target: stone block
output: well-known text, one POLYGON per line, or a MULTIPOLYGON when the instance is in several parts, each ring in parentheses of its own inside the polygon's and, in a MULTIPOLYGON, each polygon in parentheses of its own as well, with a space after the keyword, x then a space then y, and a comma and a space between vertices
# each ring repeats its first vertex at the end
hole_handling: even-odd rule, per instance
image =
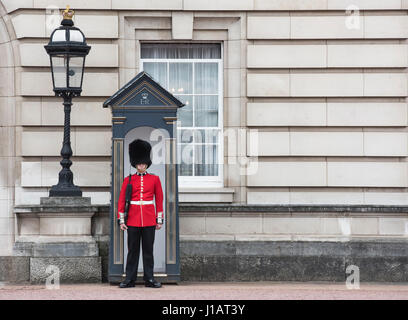
POLYGON ((281 205, 290 204, 290 193, 288 188, 286 191, 279 191, 261 192, 251 191, 247 192, 247 203, 250 204, 270 204, 281 205))
MULTIPOLYGON (((338 16, 316 16, 292 16, 290 26, 290 38, 293 39, 358 39, 364 38, 364 32, 362 24, 362 21, 360 23, 360 28, 348 28, 346 21, 346 17, 344 15, 338 16)), ((363 16, 359 19, 363 21, 363 16)))
POLYGON ((77 14, 75 17, 75 26, 81 29, 82 32, 86 35, 87 39, 98 38, 118 38, 118 29, 119 31, 118 22, 118 16, 113 12, 114 14, 107 15, 107 14, 90 15, 82 14, 77 14))
POLYGON ((15 129, 12 127, 0 127, 0 142, 1 140, 0 147, 0 157, 11 157, 15 155, 15 129))
POLYGON ((270 103, 253 103, 247 102, 247 125, 250 126, 326 126, 326 103, 322 102, 308 103, 310 102, 292 102, 282 103, 278 102, 270 103))
POLYGON ((290 134, 287 130, 286 132, 258 132, 258 139, 253 141, 248 140, 247 147, 247 156, 269 156, 290 155, 290 134), (253 148, 252 144, 257 144, 256 148, 253 148), (262 143, 266 141, 269 143, 262 143), (256 152, 252 151, 256 149, 256 152))
POLYGON ((407 168, 406 163, 398 162, 366 162, 368 161, 360 162, 339 162, 329 161, 327 163, 328 179, 328 186, 340 186, 355 187, 359 186, 372 187, 407 187, 407 168))
POLYGON ((364 95, 364 75, 360 73, 291 73, 290 80, 290 95, 294 97, 358 97, 364 95))
POLYGON ((101 257, 95 257, 37 257, 35 258, 30 258, 30 282, 33 284, 45 284, 47 279, 47 278, 54 279, 59 274, 60 283, 86 283, 101 282, 101 257))
POLYGON ((30 268, 29 257, 3 256, 0 256, 0 281, 4 281, 12 283, 21 283, 28 282, 30 278, 30 268))
POLYGON ((365 203, 367 204, 384 205, 408 205, 408 194, 403 192, 381 192, 366 191, 364 194, 365 203))
POLYGON ((219 234, 245 234, 262 233, 262 216, 255 216, 249 217, 233 217, 235 218, 228 217, 206 216, 206 233, 219 234))
POLYGON ((224 11, 231 10, 237 11, 238 10, 244 10, 244 11, 253 9, 253 0, 224 0, 220 2, 216 0, 184 0, 183 5, 183 10, 194 10, 198 11, 209 10, 216 11, 220 10, 224 11))
POLYGON ((302 217, 300 218, 293 217, 289 218, 271 217, 264 217, 263 224, 263 232, 269 234, 294 234, 298 235, 303 234, 320 234, 322 230, 321 229, 321 219, 319 218, 302 217))
POLYGON ((84 74, 83 87, 83 91, 82 96, 95 96, 108 97, 114 94, 119 88, 119 78, 117 72, 111 73, 100 73, 94 72, 96 73, 85 72, 84 74), (97 83, 99 85, 94 85, 97 83))
POLYGON ((345 10, 352 5, 356 6, 361 10, 371 10, 390 9, 394 9, 396 10, 401 9, 401 2, 398 0, 389 0, 385 1, 379 0, 352 0, 354 1, 346 0, 327 0, 327 8, 330 10, 345 10))
MULTIPOLYGON (((87 0, 86 3, 84 1, 80 0, 70 0, 70 7, 77 10, 80 9, 111 9, 111 0, 87 0)), ((49 0, 31 0, 32 3, 33 1, 34 8, 46 8, 51 5, 49 0)), ((62 0, 52 0, 52 5, 57 7, 61 9, 65 9, 67 4, 66 5, 66 1, 62 0)))
POLYGON ((97 244, 94 240, 87 242, 54 242, 34 243, 32 250, 32 256, 35 257, 98 257, 99 253, 97 244))
MULTIPOLYGON (((118 67, 118 44, 95 44, 87 42, 91 47, 89 54, 86 59, 86 67, 118 67)), ((45 43, 22 43, 19 47, 20 51, 21 63, 22 66, 33 67, 37 66, 40 67, 50 67, 50 62, 49 57, 44 48, 45 43)))
POLYGON ((270 97, 285 96, 289 96, 291 88, 290 85, 289 74, 287 73, 263 74, 249 73, 247 75, 247 95, 250 97, 270 97))
POLYGON ((111 153, 112 142, 111 140, 112 136, 112 132, 103 130, 95 131, 82 131, 76 130, 75 151, 76 149, 75 155, 80 156, 111 156, 112 152, 111 153))
POLYGON ((77 236, 90 235, 91 229, 91 216, 82 216, 82 213, 80 216, 76 217, 71 214, 69 217, 63 216, 60 217, 55 215, 47 214, 47 216, 40 216, 40 234, 46 236, 77 236))
POLYGON ((21 13, 11 18, 11 20, 17 39, 26 38, 42 38, 46 37, 45 15, 40 13, 36 14, 21 13))
POLYGON ((226 73, 227 78, 228 77, 226 97, 232 98, 236 98, 240 97, 245 94, 242 90, 241 85, 241 79, 242 81, 241 74, 241 69, 228 69, 226 73))
POLYGON ((26 187, 42 186, 41 185, 41 179, 42 169, 41 162, 21 162, 21 186, 26 187))
MULTIPOLYGON (((22 156, 59 156, 61 151, 63 138, 63 133, 61 129, 57 131, 23 131, 21 137, 21 150, 22 156)), ((75 146, 76 136, 75 132, 71 132, 71 145, 74 156, 76 153, 76 148, 75 146)))
POLYGON ((408 138, 407 133, 401 132, 364 132, 364 156, 402 156, 406 157, 408 154, 408 138))
POLYGON ((33 6, 33 0, 2 0, 2 3, 8 13, 9 13, 21 8, 32 8, 33 6))
POLYGON ((385 67, 390 68, 398 68, 407 67, 408 60, 407 46, 399 44, 360 44, 346 45, 335 44, 331 45, 328 45, 328 67, 357 68, 381 68, 385 67))
POLYGON ((21 236, 28 236, 37 235, 37 237, 40 233, 40 219, 37 217, 31 217, 33 218, 27 217, 23 217, 25 218, 19 218, 18 221, 18 234, 21 236))
POLYGON ((368 16, 368 15, 364 17, 364 37, 368 39, 369 38, 375 39, 379 38, 381 39, 402 38, 404 39, 408 37, 408 16, 404 15, 374 16, 368 16))
POLYGON ((360 278, 360 282, 381 282, 388 283, 392 282, 401 283, 406 283, 408 279, 407 280, 408 268, 408 259, 405 257, 383 257, 379 256, 373 257, 366 257, 352 256, 354 257, 346 258, 346 266, 351 265, 358 266, 360 272, 359 276, 360 278))
MULTIPOLYGON (((106 97, 111 95, 118 90, 118 73, 113 73, 85 72, 84 75, 82 96, 97 96, 106 97), (98 86, 94 84, 98 82, 98 86)), ((51 73, 47 72, 28 72, 21 72, 21 84, 20 91, 22 96, 54 96, 52 85, 51 73), (34 87, 33 83, 37 84, 34 87)))
POLYGON ((313 161, 277 162, 258 162, 258 170, 252 174, 248 174, 247 179, 247 185, 250 186, 326 186, 326 163, 319 161, 313 161))
POLYGON ((248 16, 247 21, 247 39, 290 39, 290 18, 287 14, 287 16, 248 16))
POLYGON ((330 204, 337 205, 335 204, 352 205, 360 204, 364 203, 364 199, 363 194, 360 190, 353 191, 341 190, 343 189, 330 191, 331 189, 326 190, 328 191, 321 190, 323 191, 311 191, 307 190, 301 191, 296 191, 292 190, 290 193, 291 204, 302 204, 309 205, 326 204, 330 204))
POLYGON ((205 217, 188 217, 182 216, 184 217, 180 217, 180 234, 184 235, 193 234, 203 234, 206 232, 205 227, 205 217))
POLYGON ((268 0, 254 0, 254 10, 288 10, 292 11, 299 10, 323 10, 327 9, 327 0, 272 0, 274 1, 268 0))
POLYGON ((172 38, 175 39, 182 39, 191 40, 193 37, 193 22, 194 18, 192 12, 172 12, 172 38))
POLYGON ((382 235, 393 235, 406 236, 408 233, 408 219, 404 218, 385 218, 380 217, 379 219, 378 217, 379 223, 379 234, 382 235))
POLYGON ((5 97, 10 97, 14 96, 15 92, 14 78, 14 68, 8 67, 3 67, 5 68, 0 68, 0 96, 5 97))
POLYGON ((131 9, 136 10, 134 9, 152 10, 156 9, 165 10, 183 10, 183 0, 140 0, 136 1, 130 0, 112 0, 112 9, 131 9))
POLYGON ((20 111, 21 119, 21 125, 41 125, 41 115, 42 117, 41 108, 41 103, 38 99, 38 101, 23 101, 21 104, 21 113, 20 111))
POLYGON ((11 43, 4 43, 0 44, 0 55, 2 58, 0 61, 0 68, 5 67, 12 67, 14 66, 13 61, 13 50, 11 45, 9 44, 11 43))
POLYGON ((297 156, 363 156, 363 134, 360 132, 316 132, 294 131, 290 131, 290 155, 297 156))
MULTIPOLYGON (((58 161, 50 162, 42 161, 44 162, 21 162, 21 181, 22 187, 48 187, 58 183, 58 174, 61 169, 61 167, 58 161)), ((110 166, 110 162, 96 161, 89 162, 85 161, 74 161, 71 169, 74 174, 74 184, 81 186, 93 186, 95 187, 110 186, 110 175, 111 171, 110 166)))
POLYGON ((405 103, 389 102, 367 102, 359 103, 328 102, 327 111, 327 116, 328 126, 390 126, 388 127, 397 126, 407 126, 407 106, 405 103))
MULTIPOLYGON (((92 100, 87 100, 81 97, 80 101, 74 101, 71 111, 71 125, 76 126, 111 126, 111 113, 109 109, 105 108, 101 108, 102 100, 100 102, 92 100)), ((55 126, 57 125, 62 126, 64 123, 64 119, 63 106, 60 100, 48 100, 44 99, 41 103, 41 109, 40 113, 41 117, 41 124, 47 126, 55 126)), ((30 108, 33 104, 30 101, 30 108)), ((36 110, 39 108, 36 105, 36 110)))
POLYGON ((405 73, 364 73, 364 96, 400 96, 404 97, 408 95, 407 82, 407 77, 405 73))
POLYGON ((326 57, 327 59, 326 46, 324 45, 280 45, 277 44, 273 45, 247 45, 247 67, 250 68, 325 68, 327 65, 326 57))
POLYGON ((355 217, 351 218, 351 231, 353 235, 371 235, 375 236, 378 235, 379 231, 378 220, 376 217, 372 218, 353 218, 355 217))

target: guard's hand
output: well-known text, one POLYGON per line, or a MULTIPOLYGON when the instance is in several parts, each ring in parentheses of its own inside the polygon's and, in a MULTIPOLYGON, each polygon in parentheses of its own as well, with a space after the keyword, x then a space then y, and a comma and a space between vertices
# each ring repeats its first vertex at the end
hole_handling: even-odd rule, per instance
POLYGON ((156 224, 156 230, 157 230, 161 229, 162 225, 163 224, 156 224))
POLYGON ((127 230, 128 228, 125 224, 121 223, 123 224, 120 224, 120 229, 123 231, 127 230))

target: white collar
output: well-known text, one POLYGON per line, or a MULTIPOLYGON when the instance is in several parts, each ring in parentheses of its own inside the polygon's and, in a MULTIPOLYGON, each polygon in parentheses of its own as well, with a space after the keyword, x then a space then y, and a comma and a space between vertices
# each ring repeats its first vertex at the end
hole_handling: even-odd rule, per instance
POLYGON ((142 173, 141 173, 137 171, 136 170, 136 174, 140 176, 143 176, 147 174, 147 171, 146 171, 142 173))

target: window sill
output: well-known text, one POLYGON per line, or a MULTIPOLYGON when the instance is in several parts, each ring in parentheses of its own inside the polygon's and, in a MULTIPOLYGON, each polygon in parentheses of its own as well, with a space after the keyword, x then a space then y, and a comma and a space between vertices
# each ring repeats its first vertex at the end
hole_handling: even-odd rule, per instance
POLYGON ((179 203, 233 203, 234 188, 179 188, 179 203))

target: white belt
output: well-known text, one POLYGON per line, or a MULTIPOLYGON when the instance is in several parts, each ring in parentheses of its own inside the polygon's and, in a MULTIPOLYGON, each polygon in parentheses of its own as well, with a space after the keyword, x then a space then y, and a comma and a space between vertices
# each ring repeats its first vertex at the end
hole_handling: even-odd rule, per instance
POLYGON ((139 201, 130 201, 130 204, 140 205, 153 204, 154 204, 154 201, 153 200, 145 201, 147 200, 143 200, 139 201))

